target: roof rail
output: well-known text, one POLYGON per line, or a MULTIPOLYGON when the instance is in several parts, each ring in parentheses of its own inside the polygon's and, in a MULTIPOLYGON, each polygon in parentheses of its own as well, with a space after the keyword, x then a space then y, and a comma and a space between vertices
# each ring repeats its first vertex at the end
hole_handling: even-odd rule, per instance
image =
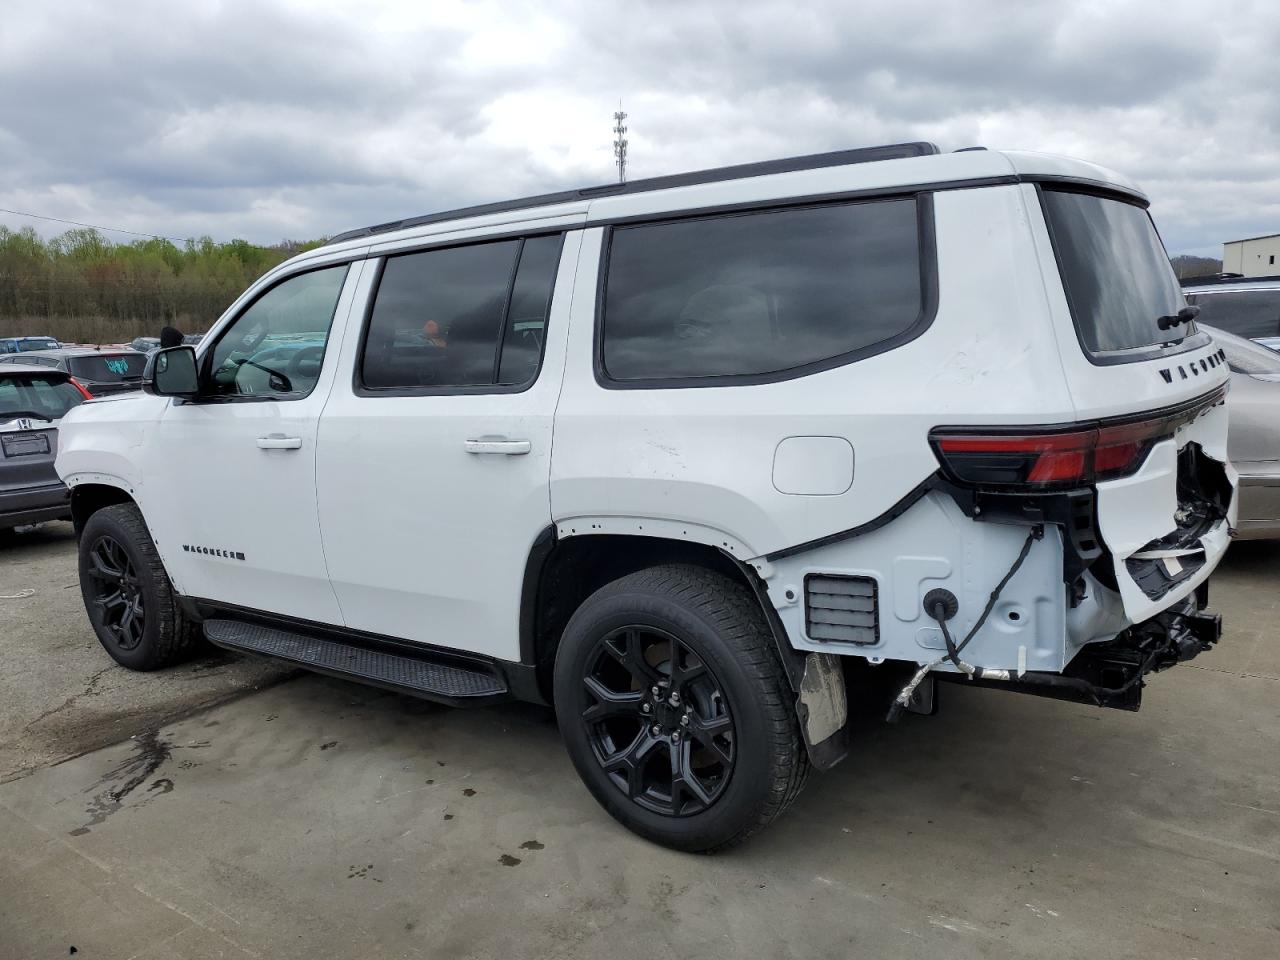
POLYGON ((1204 276, 1182 278, 1179 282, 1182 287, 1197 286, 1225 285, 1256 282, 1268 282, 1272 283, 1280 281, 1280 276, 1275 275, 1267 276, 1247 276, 1235 273, 1223 273, 1204 276))
POLYGON ((607 196, 622 195, 804 170, 939 154, 938 146, 928 142, 911 142, 830 152, 724 167, 565 191, 472 206, 384 223, 340 233, 326 241, 331 244, 427 224, 607 196))

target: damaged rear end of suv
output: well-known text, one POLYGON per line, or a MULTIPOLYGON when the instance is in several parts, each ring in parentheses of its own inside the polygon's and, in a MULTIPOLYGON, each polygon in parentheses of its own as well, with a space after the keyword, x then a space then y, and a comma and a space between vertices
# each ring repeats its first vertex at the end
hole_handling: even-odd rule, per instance
MULTIPOLYGON (((1186 306, 1142 195, 1124 180, 1094 169, 1089 176, 1040 176, 1021 187, 1028 233, 1044 282, 1044 299, 1007 320, 1004 348, 982 350, 1005 390, 1022 395, 1019 412, 994 416, 984 398, 991 367, 973 376, 935 378, 955 388, 937 400, 956 411, 927 432, 938 468, 884 515, 813 550, 792 548, 767 557, 771 579, 804 584, 803 603, 780 605, 779 614, 810 651, 854 652, 886 670, 914 661, 906 683, 896 681, 888 718, 936 709, 936 681, 957 681, 1107 707, 1138 710, 1147 676, 1203 653, 1221 637, 1220 617, 1207 611, 1208 577, 1227 548, 1234 520, 1235 475, 1226 455, 1227 368, 1224 355, 1195 324, 1196 308, 1186 306), (1030 380, 1018 359, 1048 349, 1061 367, 1030 380), (1047 415, 1037 423, 1024 420, 1037 406, 1047 415)), ((943 363, 952 368, 973 363, 962 348, 943 363)), ((1035 169, 1044 158, 1012 154, 1012 163, 1035 169)))

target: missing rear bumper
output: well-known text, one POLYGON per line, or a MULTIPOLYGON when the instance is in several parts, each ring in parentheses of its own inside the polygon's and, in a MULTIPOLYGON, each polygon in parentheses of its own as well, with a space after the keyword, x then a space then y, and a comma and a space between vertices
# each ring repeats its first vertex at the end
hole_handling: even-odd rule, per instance
POLYGON ((1087 645, 1071 662, 1063 673, 1029 672, 1004 679, 966 678, 961 674, 935 672, 936 679, 1003 689, 1049 698, 1132 711, 1139 710, 1146 676, 1193 658, 1213 647, 1222 635, 1221 615, 1206 612, 1207 590, 1201 590, 1179 605, 1125 631, 1110 642, 1087 645))

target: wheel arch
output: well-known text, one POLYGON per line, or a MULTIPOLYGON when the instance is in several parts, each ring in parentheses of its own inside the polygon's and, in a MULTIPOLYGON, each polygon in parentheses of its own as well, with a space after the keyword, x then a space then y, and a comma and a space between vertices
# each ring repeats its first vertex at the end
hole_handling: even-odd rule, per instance
POLYGON ((74 483, 71 487, 71 509, 74 528, 78 538, 89 517, 99 510, 120 503, 136 503, 132 489, 114 482, 105 482, 101 479, 74 483))
POLYGON ((552 671, 562 632, 577 607, 599 587, 643 568, 672 563, 685 563, 711 569, 749 588, 770 628, 780 660, 793 691, 798 690, 804 671, 804 655, 792 647, 756 570, 742 556, 749 553, 746 545, 714 530, 670 521, 600 519, 566 521, 544 529, 534 541, 526 563, 520 607, 520 661, 535 668, 539 692, 549 704, 552 700, 552 671), (696 528, 699 539, 678 539, 668 535, 675 527, 692 535, 696 528))

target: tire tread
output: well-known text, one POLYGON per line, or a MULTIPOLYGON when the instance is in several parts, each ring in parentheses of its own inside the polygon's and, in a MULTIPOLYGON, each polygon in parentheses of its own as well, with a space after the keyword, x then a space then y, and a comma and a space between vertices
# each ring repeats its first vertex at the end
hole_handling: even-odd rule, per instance
POLYGON ((138 576, 149 578, 155 587, 158 599, 154 610, 147 610, 148 616, 156 619, 157 629, 152 647, 153 654, 144 665, 133 669, 154 670, 170 666, 189 658, 204 641, 199 625, 190 622, 183 612, 177 600, 177 596, 139 508, 134 503, 121 503, 102 508, 89 518, 89 525, 101 518, 115 523, 127 534, 142 560, 143 567, 138 576))
POLYGON ((758 704, 770 739, 769 749, 773 774, 766 801, 759 807, 753 820, 727 839, 697 852, 714 853, 739 845, 781 816, 801 793, 808 779, 810 765, 794 706, 794 697, 757 598, 744 586, 714 570, 690 564, 670 564, 648 568, 626 575, 601 588, 591 599, 605 599, 627 594, 659 595, 674 600, 708 623, 728 646, 761 694, 758 704))

